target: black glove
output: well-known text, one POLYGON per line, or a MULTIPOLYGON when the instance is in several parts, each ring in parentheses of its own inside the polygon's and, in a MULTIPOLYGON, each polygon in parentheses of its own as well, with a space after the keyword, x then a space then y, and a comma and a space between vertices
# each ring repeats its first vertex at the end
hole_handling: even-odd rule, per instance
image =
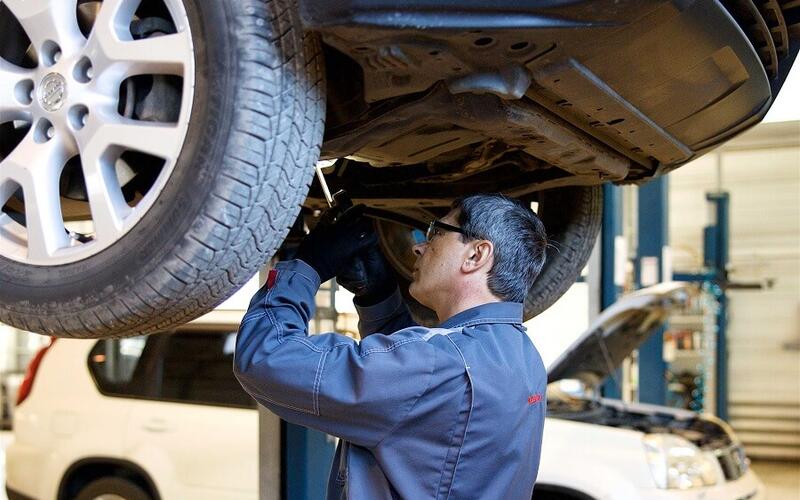
POLYGON ((352 263, 337 275, 337 283, 344 287, 355 295, 354 304, 361 306, 368 306, 376 304, 388 298, 397 288, 397 281, 384 256, 381 251, 376 237, 369 237, 370 244, 360 252, 352 263))
POLYGON ((363 210, 363 204, 343 210, 336 208, 330 209, 324 213, 316 227, 305 237, 298 248, 295 258, 302 260, 316 270, 322 282, 326 282, 338 274, 355 259, 356 255, 376 241, 376 236, 371 222, 362 216, 363 210))

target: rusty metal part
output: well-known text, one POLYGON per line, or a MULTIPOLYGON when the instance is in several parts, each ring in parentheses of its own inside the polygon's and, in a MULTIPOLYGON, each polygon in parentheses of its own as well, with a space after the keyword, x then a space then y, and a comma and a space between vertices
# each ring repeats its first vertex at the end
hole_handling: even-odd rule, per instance
POLYGON ((390 113, 384 113, 343 130, 338 137, 336 129, 331 131, 324 144, 323 157, 351 157, 378 167, 419 164, 435 159, 442 154, 460 147, 470 146, 476 148, 490 142, 502 142, 509 149, 519 150, 576 176, 588 176, 599 181, 624 179, 632 162, 583 132, 573 127, 546 109, 528 100, 506 101, 492 95, 461 94, 453 96, 444 86, 440 85, 417 99, 399 106, 390 113), (421 122, 419 116, 426 116, 421 122))

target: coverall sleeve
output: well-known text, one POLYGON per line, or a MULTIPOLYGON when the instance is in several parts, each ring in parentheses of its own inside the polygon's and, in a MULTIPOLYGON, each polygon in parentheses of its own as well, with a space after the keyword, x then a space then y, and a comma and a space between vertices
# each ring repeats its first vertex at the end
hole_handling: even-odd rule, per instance
POLYGON ((370 335, 359 343, 345 336, 333 333, 308 336, 308 324, 315 311, 315 295, 319 286, 319 275, 303 261, 280 262, 270 273, 266 285, 255 294, 239 328, 234 359, 234 372, 241 384, 257 401, 287 421, 335 435, 361 446, 374 447, 401 422, 431 385, 436 362, 436 350, 424 339, 426 329, 419 327, 407 329, 389 336, 377 333, 370 335))
POLYGON ((417 326, 417 324, 412 318, 398 288, 391 296, 380 303, 369 306, 359 306, 356 302, 355 306, 359 316, 359 322, 358 326, 360 335, 362 339, 376 332, 384 332, 387 334, 413 326, 417 326))

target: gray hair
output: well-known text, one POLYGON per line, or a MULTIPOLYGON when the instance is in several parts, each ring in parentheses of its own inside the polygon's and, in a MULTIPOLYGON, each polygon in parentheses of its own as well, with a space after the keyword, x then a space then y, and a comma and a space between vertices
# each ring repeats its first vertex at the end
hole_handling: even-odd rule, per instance
POLYGON ((465 197, 454 201, 451 208, 459 211, 458 222, 464 233, 462 241, 485 239, 491 241, 494 246, 494 262, 488 274, 487 284, 490 291, 504 301, 519 302, 524 303, 530 288, 545 263, 548 240, 544 225, 536 214, 529 208, 520 202, 499 194, 480 194, 465 197))

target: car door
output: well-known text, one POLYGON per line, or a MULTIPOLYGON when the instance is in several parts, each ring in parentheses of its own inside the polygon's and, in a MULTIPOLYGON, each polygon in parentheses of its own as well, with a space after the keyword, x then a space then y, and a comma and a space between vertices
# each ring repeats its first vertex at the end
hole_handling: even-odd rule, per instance
POLYGON ((258 417, 254 402, 243 390, 233 375, 232 366, 235 332, 231 330, 186 331, 148 337, 144 355, 147 388, 143 386, 141 399, 133 407, 126 436, 126 454, 152 475, 162 498, 223 499, 256 499, 258 489, 258 417))

